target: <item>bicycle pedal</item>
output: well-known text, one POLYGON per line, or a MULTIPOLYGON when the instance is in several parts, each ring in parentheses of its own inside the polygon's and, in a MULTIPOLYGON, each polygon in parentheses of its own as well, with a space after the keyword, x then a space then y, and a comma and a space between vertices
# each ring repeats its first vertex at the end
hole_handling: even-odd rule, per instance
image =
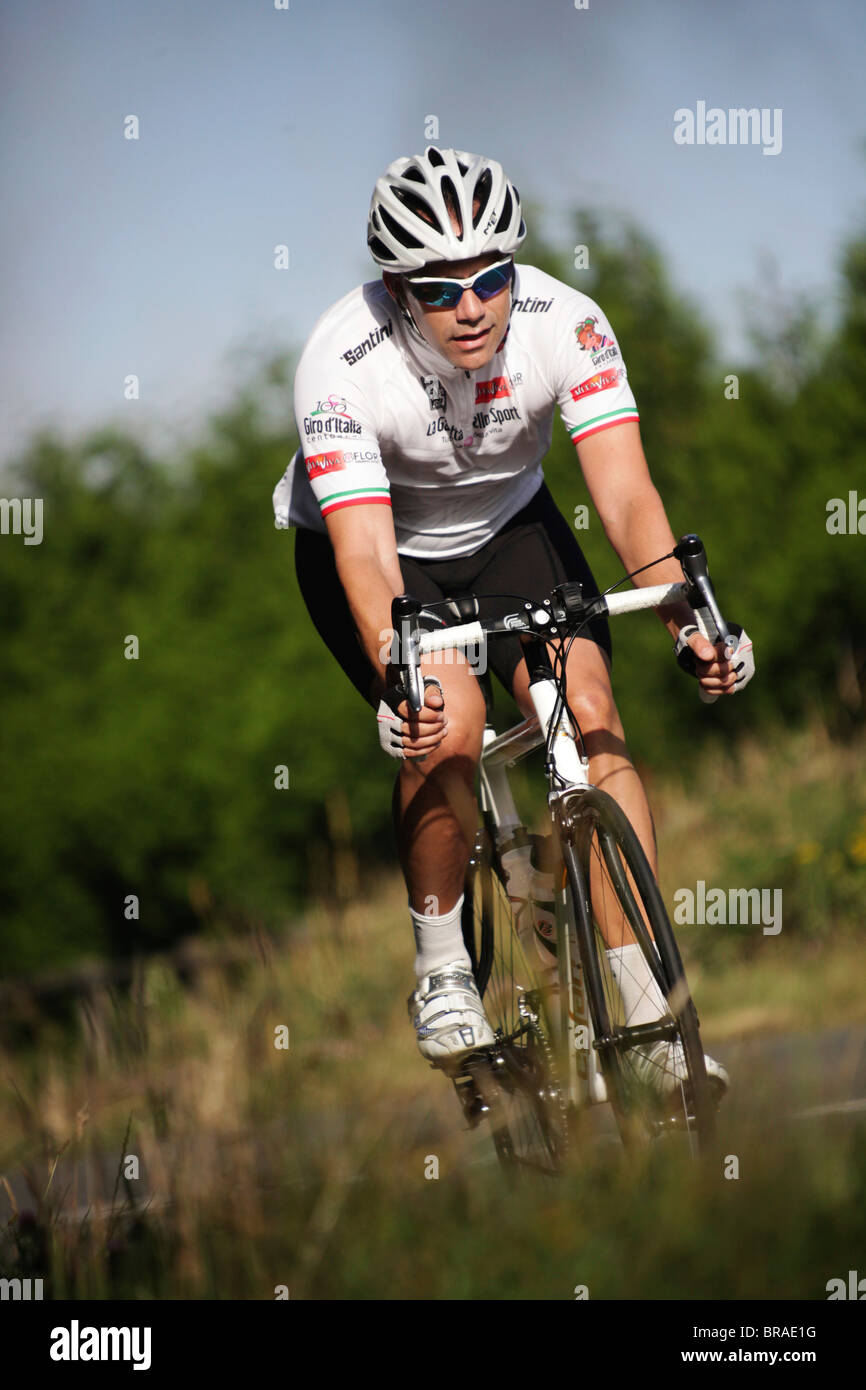
POLYGON ((473 1130, 489 1115, 491 1107, 477 1088, 477 1084, 471 1075, 452 1076, 457 1095, 464 1113, 464 1117, 467 1121, 467 1130, 473 1130))

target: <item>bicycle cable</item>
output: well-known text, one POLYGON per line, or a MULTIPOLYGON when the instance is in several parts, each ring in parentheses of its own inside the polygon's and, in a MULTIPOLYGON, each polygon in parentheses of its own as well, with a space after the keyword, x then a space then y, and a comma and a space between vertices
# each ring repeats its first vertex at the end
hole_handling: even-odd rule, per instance
POLYGON ((564 787, 568 781, 559 774, 551 757, 553 741, 562 713, 567 712, 574 733, 578 742, 581 759, 587 758, 585 743, 579 723, 567 700, 567 660, 573 643, 589 623, 591 619, 584 619, 569 635, 567 639, 559 638, 555 646, 553 670, 554 678, 557 688, 557 697, 549 726, 545 747, 545 771, 564 787))
POLYGON ((618 581, 602 592, 600 596, 603 597, 613 592, 623 583, 630 579, 663 562, 668 559, 677 558, 674 551, 672 551, 645 565, 631 572, 626 574, 618 581))
MULTIPOLYGON (((578 746, 581 759, 587 760, 586 746, 580 725, 567 699, 567 660, 574 642, 592 620, 589 616, 580 622, 565 638, 561 637, 547 643, 553 650, 552 673, 558 691, 545 743, 545 772, 563 788, 568 782, 557 770, 551 756, 554 737, 563 713, 567 713, 578 746)), ((622 584, 668 559, 677 558, 672 551, 626 574, 597 596, 603 598, 617 590, 622 584)), ((515 593, 500 593, 493 595, 466 595, 474 601, 476 614, 483 599, 510 599, 521 603, 526 608, 541 607, 536 601, 515 593)), ((458 595, 424 604, 423 611, 438 621, 437 608, 453 613, 463 595, 458 595)), ((443 621, 443 627, 449 625, 443 621)))
MULTIPOLYGON (((587 757, 585 744, 581 729, 567 698, 567 661, 573 642, 591 622, 592 618, 586 618, 570 633, 567 640, 560 638, 556 643, 553 668, 557 689, 557 695, 545 745, 545 771, 563 787, 568 783, 557 771, 551 757, 553 740, 563 711, 567 713, 578 742, 581 758, 587 757)), ((603 598, 617 589, 624 583, 667 559, 677 558, 672 551, 623 576, 598 596, 603 598)))

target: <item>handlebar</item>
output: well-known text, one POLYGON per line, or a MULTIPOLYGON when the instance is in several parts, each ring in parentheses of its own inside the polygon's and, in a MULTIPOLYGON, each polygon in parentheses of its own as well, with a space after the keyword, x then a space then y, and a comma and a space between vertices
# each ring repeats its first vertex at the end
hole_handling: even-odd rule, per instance
MULTIPOLYGON (((694 609, 699 627, 713 644, 724 641, 726 657, 732 655, 737 645, 720 612, 709 574, 704 546, 697 534, 683 536, 672 551, 682 567, 686 582, 643 587, 620 593, 611 592, 584 599, 580 581, 568 581, 557 586, 542 603, 525 600, 522 610, 498 619, 477 619, 455 625, 444 625, 432 631, 421 628, 417 620, 425 611, 420 602, 407 594, 393 598, 391 609, 392 630, 398 637, 399 660, 396 664, 411 709, 418 711, 424 703, 423 683, 420 677, 420 658, 437 650, 478 646, 486 637, 527 634, 545 639, 566 637, 594 618, 659 607, 685 599, 694 609)), ((477 611, 477 603, 456 610, 466 616, 477 611)), ((713 703, 719 696, 699 691, 704 703, 713 703)))

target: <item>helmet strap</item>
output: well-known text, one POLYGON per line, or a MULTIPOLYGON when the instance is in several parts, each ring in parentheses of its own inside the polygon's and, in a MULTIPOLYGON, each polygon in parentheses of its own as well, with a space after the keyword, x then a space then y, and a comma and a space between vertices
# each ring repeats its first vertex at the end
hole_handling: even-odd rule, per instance
POLYGON ((395 277, 396 281, 394 288, 393 297, 403 320, 413 334, 417 337, 418 341, 428 346, 427 342, 417 325, 408 307, 406 291, 402 281, 395 277))

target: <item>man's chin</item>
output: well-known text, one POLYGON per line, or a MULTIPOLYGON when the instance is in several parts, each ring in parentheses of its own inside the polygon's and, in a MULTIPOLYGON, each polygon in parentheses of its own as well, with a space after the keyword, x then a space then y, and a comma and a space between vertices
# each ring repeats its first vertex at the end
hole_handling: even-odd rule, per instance
POLYGON ((471 349, 463 349, 451 344, 447 353, 448 358, 454 366, 462 367, 467 370, 476 370, 488 365, 493 359, 496 354, 497 339, 491 332, 479 346, 471 349))

